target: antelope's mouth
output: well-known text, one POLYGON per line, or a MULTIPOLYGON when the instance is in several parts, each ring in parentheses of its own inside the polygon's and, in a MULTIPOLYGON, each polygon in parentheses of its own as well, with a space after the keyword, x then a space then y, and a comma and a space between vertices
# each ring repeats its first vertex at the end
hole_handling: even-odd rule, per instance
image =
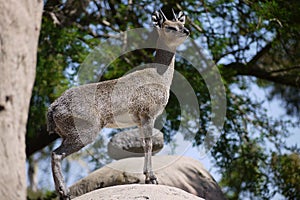
POLYGON ((187 37, 190 33, 190 32, 187 28, 183 28, 183 32, 187 37))

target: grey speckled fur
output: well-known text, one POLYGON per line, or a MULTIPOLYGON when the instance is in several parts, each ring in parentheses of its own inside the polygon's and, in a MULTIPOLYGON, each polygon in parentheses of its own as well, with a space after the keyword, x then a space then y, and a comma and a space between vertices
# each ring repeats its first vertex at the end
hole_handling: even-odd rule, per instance
POLYGON ((152 132, 156 117, 162 113, 168 101, 170 87, 174 73, 175 51, 177 46, 184 42, 190 32, 184 26, 185 18, 182 12, 176 15, 173 11, 174 17, 172 21, 167 19, 161 11, 154 13, 152 17, 153 23, 156 27, 159 35, 157 43, 157 49, 154 62, 144 69, 130 73, 118 79, 75 87, 68 90, 50 106, 47 114, 48 124, 48 130, 50 133, 55 132, 63 138, 62 144, 52 154, 52 170, 56 189, 59 194, 61 199, 70 199, 68 190, 65 184, 61 169, 61 162, 63 158, 79 150, 88 144, 93 142, 99 132, 103 127, 118 128, 137 126, 139 127, 144 146, 145 154, 144 173, 146 177, 145 182, 157 184, 156 178, 152 171, 151 157, 152 149, 152 132))

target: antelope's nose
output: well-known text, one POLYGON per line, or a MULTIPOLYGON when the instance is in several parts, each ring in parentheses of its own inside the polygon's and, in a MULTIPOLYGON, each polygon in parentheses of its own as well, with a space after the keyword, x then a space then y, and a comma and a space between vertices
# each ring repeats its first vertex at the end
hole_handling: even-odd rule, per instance
POLYGON ((183 30, 183 34, 184 33, 188 35, 190 34, 190 31, 186 28, 184 26, 183 30))

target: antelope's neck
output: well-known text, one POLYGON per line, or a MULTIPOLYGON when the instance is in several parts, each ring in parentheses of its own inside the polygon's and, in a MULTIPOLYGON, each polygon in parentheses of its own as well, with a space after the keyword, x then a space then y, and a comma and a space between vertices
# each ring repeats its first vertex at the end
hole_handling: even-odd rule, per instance
POLYGON ((175 59, 175 50, 166 50, 161 48, 157 48, 156 51, 154 62, 156 66, 157 71, 161 76, 165 76, 170 78, 171 79, 173 78, 175 59))

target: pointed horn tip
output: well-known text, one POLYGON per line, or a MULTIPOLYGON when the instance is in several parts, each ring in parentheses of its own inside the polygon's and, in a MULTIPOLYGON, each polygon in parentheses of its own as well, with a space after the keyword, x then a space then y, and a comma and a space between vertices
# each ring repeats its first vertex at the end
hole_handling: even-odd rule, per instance
POLYGON ((177 20, 178 19, 175 13, 173 8, 172 7, 172 12, 175 20, 177 20))
POLYGON ((167 20, 166 16, 165 15, 161 9, 159 10, 165 20, 167 20))

